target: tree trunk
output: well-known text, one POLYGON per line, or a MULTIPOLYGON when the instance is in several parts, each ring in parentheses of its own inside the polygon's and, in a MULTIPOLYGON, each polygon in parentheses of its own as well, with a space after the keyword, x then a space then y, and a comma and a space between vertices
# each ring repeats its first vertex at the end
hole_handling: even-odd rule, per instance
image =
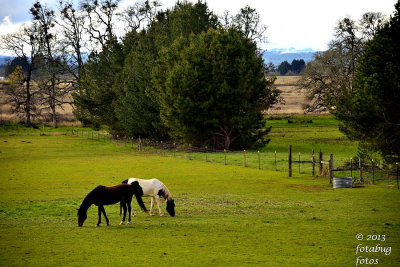
POLYGON ((26 93, 25 110, 25 124, 27 127, 31 126, 31 100, 30 83, 30 76, 28 73, 28 76, 26 80, 26 93))
POLYGON ((225 149, 229 149, 230 147, 231 142, 230 135, 228 135, 225 131, 225 149))
MULTIPOLYGON (((56 99, 55 101, 55 96, 53 95, 50 97, 52 97, 51 101, 50 101, 52 117, 53 124, 53 128, 57 128, 58 127, 57 122, 56 105, 55 103, 56 99)), ((52 93, 54 94, 54 89, 51 91, 53 91, 52 93)))

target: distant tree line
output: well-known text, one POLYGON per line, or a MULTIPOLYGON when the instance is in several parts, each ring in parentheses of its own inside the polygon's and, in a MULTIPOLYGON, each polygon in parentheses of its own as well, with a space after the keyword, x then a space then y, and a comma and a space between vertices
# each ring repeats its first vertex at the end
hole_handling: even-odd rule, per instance
POLYGON ((30 117, 35 115, 35 107, 45 107, 53 116, 53 126, 57 126, 57 106, 64 104, 67 94, 73 96, 76 117, 85 125, 94 127, 107 126, 112 134, 133 137, 139 136, 161 140, 171 139, 193 144, 219 148, 248 147, 262 145, 268 142, 263 112, 276 102, 279 92, 273 86, 275 78, 265 77, 268 69, 264 64, 258 44, 265 41, 265 25, 261 25, 259 13, 247 6, 234 16, 226 13, 219 17, 209 10, 207 4, 200 1, 194 4, 187 2, 177 2, 174 8, 162 11, 158 1, 145 1, 136 3, 120 12, 118 8, 119 0, 83 0, 76 9, 71 1, 61 1, 57 13, 37 1, 30 10, 34 22, 17 33, 3 37, 2 48, 14 52, 22 67, 13 69, 10 81, 10 95, 20 95, 15 104, 25 117, 26 124, 30 125, 30 117), (116 20, 124 22, 124 32, 118 36, 116 20))
POLYGON ((278 71, 280 75, 285 75, 289 74, 296 75, 301 74, 306 65, 304 60, 302 59, 294 59, 291 64, 287 61, 283 61, 277 68, 277 72, 278 71))

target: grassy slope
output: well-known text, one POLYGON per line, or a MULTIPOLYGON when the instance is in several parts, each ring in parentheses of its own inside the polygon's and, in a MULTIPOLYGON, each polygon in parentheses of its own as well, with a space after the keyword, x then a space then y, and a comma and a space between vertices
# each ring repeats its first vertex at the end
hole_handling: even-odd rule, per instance
MULTIPOLYGON (((357 147, 357 142, 353 142, 347 139, 345 135, 338 130, 338 122, 331 116, 326 115, 320 116, 313 116, 309 115, 305 116, 298 115, 289 117, 293 123, 288 123, 288 119, 283 117, 281 120, 267 120, 267 126, 272 126, 271 132, 268 136, 271 140, 264 148, 260 149, 261 167, 268 170, 275 170, 275 150, 277 153, 277 170, 288 172, 288 146, 292 145, 293 160, 298 160, 298 153, 301 152, 301 159, 309 161, 312 159, 312 148, 315 152, 315 159, 318 159, 318 152, 323 151, 325 161, 329 159, 329 154, 334 154, 334 167, 342 166, 345 161, 356 155, 357 147), (313 123, 307 124, 301 122, 313 120, 313 123)), ((227 155, 227 163, 231 165, 243 166, 244 157, 242 152, 229 152, 227 155)), ((246 151, 246 164, 250 167, 258 168, 258 158, 257 151, 246 151)), ((224 163, 224 153, 208 153, 208 160, 214 162, 224 163)), ((302 173, 311 174, 311 164, 302 164, 302 173)), ((204 153, 192 154, 193 158, 200 160, 205 161, 205 157, 204 153)), ((294 164, 292 170, 298 172, 298 165, 294 164)))
POLYGON ((356 241, 356 233, 371 234, 385 234, 387 241, 380 244, 393 247, 391 256, 375 255, 384 266, 398 265, 400 244, 399 236, 400 220, 398 215, 400 195, 397 189, 383 185, 347 190, 332 190, 325 179, 298 175, 290 180, 285 172, 277 172, 232 166, 153 155, 134 154, 129 149, 75 137, 59 136, 12 136, 2 135, 0 139, 0 248, 0 265, 96 265, 109 265, 120 266, 133 263, 141 265, 159 264, 168 265, 208 265, 247 264, 313 266, 352 266, 356 261, 355 249, 358 244, 377 245, 374 241, 356 241), (166 183, 176 199, 177 217, 151 217, 139 211, 131 226, 119 226, 119 205, 106 207, 112 226, 96 228, 97 212, 95 207, 89 208, 88 219, 82 229, 77 227, 76 210, 85 195, 98 184, 113 185, 131 176, 147 178, 157 177, 166 183))

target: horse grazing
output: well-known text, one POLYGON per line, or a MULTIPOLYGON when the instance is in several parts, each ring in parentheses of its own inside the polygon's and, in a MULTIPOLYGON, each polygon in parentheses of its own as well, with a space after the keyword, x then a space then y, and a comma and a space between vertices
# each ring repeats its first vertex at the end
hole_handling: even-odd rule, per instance
MULTIPOLYGON (((126 184, 130 184, 138 182, 143 191, 143 197, 151 197, 150 216, 154 216, 153 211, 154 202, 156 202, 158 207, 160 217, 164 215, 160 207, 160 197, 164 198, 166 202, 166 209, 170 216, 175 216, 175 204, 171 194, 166 186, 162 182, 155 178, 151 179, 146 179, 128 178, 121 183, 126 184)), ((132 210, 132 216, 135 216, 133 209, 132 210)))
POLYGON ((131 210, 131 201, 134 194, 138 203, 143 210, 147 212, 147 210, 142 200, 143 192, 138 182, 136 182, 129 184, 121 184, 116 186, 108 187, 102 186, 100 185, 93 189, 84 199, 78 211, 78 226, 81 227, 86 219, 87 217, 87 211, 92 204, 98 206, 98 221, 97 226, 99 226, 101 222, 101 212, 104 216, 108 227, 109 221, 105 212, 104 205, 109 205, 113 204, 120 203, 124 210, 124 215, 122 220, 120 224, 123 224, 125 221, 126 216, 125 216, 127 208, 129 212, 129 217, 128 224, 130 224, 131 218, 130 212, 131 210))

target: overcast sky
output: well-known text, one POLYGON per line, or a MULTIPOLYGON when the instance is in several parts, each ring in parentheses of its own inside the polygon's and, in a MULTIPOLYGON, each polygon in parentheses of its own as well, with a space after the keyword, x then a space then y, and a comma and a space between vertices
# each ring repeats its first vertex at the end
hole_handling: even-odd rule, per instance
MULTIPOLYGON (((349 16, 357 21, 364 12, 381 12, 386 15, 390 15, 393 13, 396 0, 281 0, 207 0, 209 8, 218 14, 222 14, 224 10, 228 10, 232 14, 236 14, 240 9, 246 5, 256 9, 261 15, 262 22, 268 26, 267 34, 268 40, 267 49, 276 48, 286 49, 290 48, 301 49, 312 49, 318 51, 326 50, 328 42, 332 39, 334 26, 339 19, 349 16)), ((0 0, 0 35, 15 31, 25 22, 30 21, 29 9, 36 0, 0 0)), ((163 8, 169 8, 173 6, 176 0, 162 0, 163 8)), ((41 3, 46 3, 51 7, 56 8, 58 0, 42 0, 41 3)), ((125 5, 136 2, 135 0, 121 0, 121 4, 125 5)))

